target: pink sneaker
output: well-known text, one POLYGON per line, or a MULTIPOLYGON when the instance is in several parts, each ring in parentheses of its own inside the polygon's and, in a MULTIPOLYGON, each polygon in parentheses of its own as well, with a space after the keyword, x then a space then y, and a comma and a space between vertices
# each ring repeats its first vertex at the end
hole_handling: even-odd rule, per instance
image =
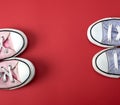
POLYGON ((25 85, 30 82, 33 78, 35 74, 35 69, 33 65, 30 61, 27 60, 22 58, 17 58, 16 57, 12 58, 6 59, 0 62, 0 89, 14 89, 19 88, 25 85))
POLYGON ((9 29, 5 28, 7 29, 0 29, 0 89, 14 89, 19 88, 25 85, 30 82, 33 78, 35 74, 35 69, 32 63, 29 61, 25 59, 21 58, 16 58, 15 56, 19 55, 20 53, 24 51, 27 45, 27 39, 24 33, 18 30, 14 29, 9 29))
POLYGON ((0 60, 7 58, 14 57, 12 56, 17 56, 19 54, 26 48, 27 44, 27 39, 24 33, 18 30, 14 29, 9 29, 5 28, 7 29, 0 29, 0 60))

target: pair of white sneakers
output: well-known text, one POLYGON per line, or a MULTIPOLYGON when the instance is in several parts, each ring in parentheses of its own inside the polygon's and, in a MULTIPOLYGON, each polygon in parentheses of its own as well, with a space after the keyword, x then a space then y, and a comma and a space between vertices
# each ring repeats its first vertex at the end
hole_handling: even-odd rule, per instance
POLYGON ((15 57, 17 56, 24 51, 27 46, 27 38, 25 34, 19 30, 7 28, 5 29, 0 29, 0 89, 14 89, 19 88, 25 85, 30 82, 33 78, 35 74, 35 70, 34 66, 29 60, 21 58, 15 57))
POLYGON ((108 77, 115 78, 120 78, 120 47, 119 49, 120 45, 120 18, 105 18, 100 20, 99 20, 95 22, 91 25, 89 27, 87 33, 89 41, 98 46, 106 48, 106 49, 103 50, 97 53, 93 58, 92 63, 93 67, 95 70, 96 71, 101 74, 108 77))

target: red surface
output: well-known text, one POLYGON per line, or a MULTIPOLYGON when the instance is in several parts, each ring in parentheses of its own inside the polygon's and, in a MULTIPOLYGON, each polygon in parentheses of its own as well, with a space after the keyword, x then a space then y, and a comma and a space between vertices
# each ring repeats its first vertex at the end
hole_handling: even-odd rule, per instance
POLYGON ((0 2, 0 28, 8 27, 15 28, 19 29, 25 32, 29 40, 29 45, 26 51, 22 54, 20 56, 28 59, 32 61, 36 68, 36 75, 33 81, 28 85, 22 88, 12 91, 0 90, 0 105, 119 105, 120 101, 120 79, 111 79, 100 75, 94 71, 91 64, 92 56, 99 51, 103 49, 91 44, 87 39, 87 29, 90 24, 97 20, 105 17, 114 16, 120 17, 120 1, 118 0, 112 1, 114 0, 18 0, 1 1, 0 2))

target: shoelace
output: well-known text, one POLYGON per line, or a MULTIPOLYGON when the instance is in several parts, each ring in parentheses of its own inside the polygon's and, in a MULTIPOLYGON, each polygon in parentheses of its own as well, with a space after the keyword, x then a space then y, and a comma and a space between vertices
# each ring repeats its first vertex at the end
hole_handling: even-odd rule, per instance
POLYGON ((116 70, 118 70, 118 56, 116 51, 115 50, 113 55, 114 61, 114 65, 116 70))
POLYGON ((0 78, 2 78, 3 82, 7 82, 8 78, 9 78, 11 82, 14 82, 14 79, 18 80, 17 79, 15 76, 15 73, 12 71, 16 68, 12 68, 11 64, 10 66, 9 64, 7 68, 6 68, 2 66, 0 69, 0 78))
MULTIPOLYGON (((111 42, 111 38, 112 30, 112 24, 109 24, 108 29, 108 33, 107 31, 108 37, 108 41, 111 42)), ((120 26, 116 26, 117 31, 118 33, 116 37, 117 42, 119 39, 120 41, 120 26)))

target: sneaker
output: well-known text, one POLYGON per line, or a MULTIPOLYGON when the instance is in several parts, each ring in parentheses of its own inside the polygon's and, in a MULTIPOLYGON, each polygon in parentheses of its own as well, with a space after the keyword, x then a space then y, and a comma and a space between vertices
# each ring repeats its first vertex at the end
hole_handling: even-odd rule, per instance
POLYGON ((99 52, 93 57, 93 59, 92 63, 95 70, 96 71, 101 74, 108 77, 115 78, 120 78, 120 48, 109 48, 111 49, 106 49, 99 52))
POLYGON ((33 78, 35 74, 35 69, 33 65, 30 61, 27 60, 22 58, 18 58, 14 57, 15 58, 4 59, 4 60, 0 62, 0 89, 11 89, 9 90, 19 88, 29 83, 33 78))
POLYGON ((27 44, 27 39, 24 33, 18 30, 14 29, 9 29, 5 28, 7 29, 0 29, 0 60, 16 56, 19 54, 26 48, 27 44))
POLYGON ((88 34, 88 38, 90 41, 91 42, 96 45, 103 47, 107 47, 120 46, 120 18, 105 18, 100 20, 99 20, 91 25, 90 26, 88 29, 87 34, 88 34))

